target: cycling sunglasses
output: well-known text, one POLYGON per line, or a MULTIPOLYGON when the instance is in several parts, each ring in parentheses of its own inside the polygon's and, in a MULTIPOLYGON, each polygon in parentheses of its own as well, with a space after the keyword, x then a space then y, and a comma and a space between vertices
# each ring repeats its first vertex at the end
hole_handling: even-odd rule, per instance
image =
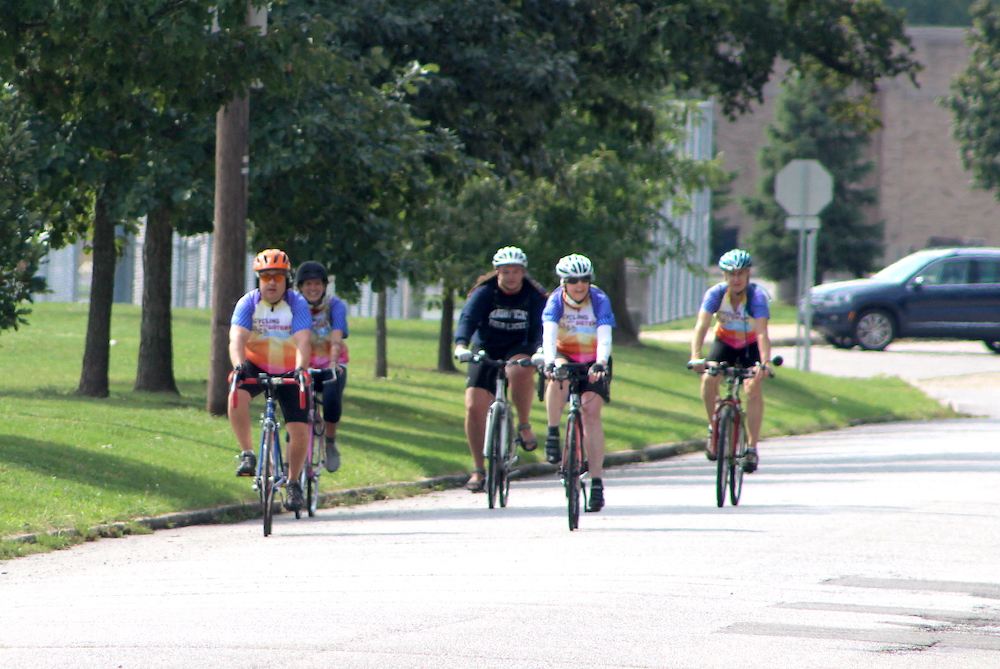
POLYGON ((570 284, 576 284, 579 282, 591 283, 593 277, 589 276, 584 276, 582 277, 567 277, 563 282, 570 284))
POLYGON ((267 283, 277 282, 280 279, 284 279, 285 275, 282 273, 262 273, 258 275, 258 278, 267 283))

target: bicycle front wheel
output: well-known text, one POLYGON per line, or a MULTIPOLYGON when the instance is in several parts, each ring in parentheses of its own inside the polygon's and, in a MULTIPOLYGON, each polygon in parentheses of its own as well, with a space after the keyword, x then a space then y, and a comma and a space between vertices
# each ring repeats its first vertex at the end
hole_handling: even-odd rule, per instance
POLYGON ((741 493, 744 473, 743 468, 743 464, 747 449, 747 438, 745 420, 745 416, 740 415, 736 432, 736 438, 734 446, 734 456, 731 461, 730 474, 730 495, 731 503, 734 507, 739 504, 741 493))
POLYGON ((565 472, 565 481, 567 498, 569 527, 571 531, 577 529, 579 520, 582 492, 581 480, 583 457, 583 434, 581 418, 578 414, 571 414, 567 422, 565 445, 563 460, 565 472))
POLYGON ((734 437, 735 420, 733 407, 729 404, 723 404, 718 410, 717 428, 714 435, 716 440, 715 451, 717 456, 716 499, 718 507, 724 507, 731 465, 732 445, 734 437))
POLYGON ((261 457, 262 461, 261 472, 260 493, 263 512, 263 530, 264 536, 269 536, 272 530, 274 496, 275 492, 275 481, 277 466, 275 453, 277 445, 275 441, 279 438, 276 430, 272 428, 265 428, 262 442, 261 457))
POLYGON ((499 476, 498 491, 500 506, 506 507, 509 497, 510 478, 511 466, 516 453, 516 445, 513 441, 513 419, 509 411, 505 411, 504 429, 501 438, 501 452, 499 456, 499 465, 498 472, 499 476))
POLYGON ((485 435, 484 448, 484 454, 486 469, 486 487, 489 509, 495 508, 500 483, 501 453, 501 431, 503 423, 503 417, 502 412, 497 405, 492 405, 489 410, 485 435))

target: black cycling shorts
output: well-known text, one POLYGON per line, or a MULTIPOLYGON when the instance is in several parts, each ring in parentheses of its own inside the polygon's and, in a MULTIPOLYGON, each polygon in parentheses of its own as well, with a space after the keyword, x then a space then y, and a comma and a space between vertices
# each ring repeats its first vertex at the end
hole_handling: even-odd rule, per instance
POLYGON ((760 354, 757 342, 752 343, 743 348, 735 348, 726 344, 720 340, 716 339, 706 360, 712 362, 724 362, 730 364, 739 364, 746 368, 752 367, 760 362, 760 354))
POLYGON ((579 388, 581 396, 586 392, 593 392, 600 396, 606 404, 611 402, 610 393, 610 383, 612 372, 612 359, 609 359, 605 376, 596 383, 592 383, 586 378, 581 380, 579 388))
MULTIPOLYGON (((496 380, 498 369, 493 365, 485 365, 475 362, 469 362, 466 388, 481 388, 493 395, 496 388, 496 380)), ((532 356, 536 349, 528 345, 516 345, 496 356, 489 352, 490 357, 496 360, 508 360, 514 356, 520 354, 532 356)))
POLYGON ((321 390, 323 399, 323 417, 326 422, 336 424, 341 420, 343 394, 347 380, 347 367, 337 365, 337 381, 331 381, 331 369, 325 369, 323 374, 316 374, 313 378, 314 387, 319 391, 321 390))
MULTIPOLYGON (((299 389, 297 384, 279 385, 275 389, 275 398, 280 406, 285 423, 301 422, 308 423, 308 411, 300 406, 299 389)), ((240 388, 246 391, 250 394, 251 399, 263 393, 265 389, 263 385, 257 384, 241 384, 240 388)), ((245 376, 254 378, 264 371, 249 361, 245 364, 245 376)))

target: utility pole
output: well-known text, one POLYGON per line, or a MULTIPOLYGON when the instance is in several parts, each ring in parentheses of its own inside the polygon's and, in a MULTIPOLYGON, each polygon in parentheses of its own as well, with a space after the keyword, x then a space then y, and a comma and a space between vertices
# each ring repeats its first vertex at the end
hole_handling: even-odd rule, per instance
MULTIPOLYGON (((247 247, 246 230, 249 166, 249 90, 220 109, 217 118, 211 308, 212 316, 210 364, 207 390, 207 411, 214 415, 225 415, 228 410, 228 374, 232 368, 228 350, 229 342, 230 319, 236 303, 245 291, 245 282, 247 247)), ((266 34, 267 11, 265 5, 256 9, 248 3, 247 25, 259 26, 262 34, 266 34)))

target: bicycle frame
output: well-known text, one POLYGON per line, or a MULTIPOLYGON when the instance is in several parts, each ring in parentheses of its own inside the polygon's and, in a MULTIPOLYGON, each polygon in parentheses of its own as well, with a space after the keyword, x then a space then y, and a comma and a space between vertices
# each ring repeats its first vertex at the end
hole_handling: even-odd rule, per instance
POLYGON ((317 445, 317 441, 324 437, 326 430, 326 424, 322 414, 323 398, 323 384, 329 381, 335 383, 337 379, 335 367, 324 369, 310 369, 309 372, 314 381, 308 395, 308 420, 310 427, 310 435, 305 463, 300 478, 300 483, 306 495, 306 508, 310 517, 314 517, 318 507, 319 487, 319 481, 323 468, 323 444, 317 445), (319 387, 315 384, 318 379, 319 387))
POLYGON ((579 383, 588 376, 590 365, 579 363, 569 363, 554 369, 553 380, 561 384, 565 381, 569 383, 569 392, 568 396, 569 412, 567 416, 563 452, 559 473, 566 491, 569 528, 571 531, 578 528, 581 500, 586 498, 586 484, 582 481, 586 474, 585 467, 586 452, 584 443, 585 435, 582 426, 582 401, 579 383))
POLYGON ((531 366, 530 359, 525 358, 513 361, 493 360, 481 351, 472 360, 481 364, 491 365, 497 369, 494 398, 488 410, 484 437, 483 454, 487 467, 486 488, 489 508, 494 508, 498 499, 501 507, 505 507, 508 501, 510 478, 514 472, 512 468, 518 458, 517 450, 514 445, 512 408, 507 396, 509 383, 506 369, 510 366, 531 366))
POLYGON ((261 373, 254 377, 242 379, 234 375, 230 382, 230 393, 234 407, 237 401, 236 390, 241 382, 249 385, 258 384, 265 387, 265 410, 261 417, 261 435, 257 465, 257 472, 254 478, 254 489, 259 492, 263 515, 263 529, 265 537, 271 534, 275 491, 278 491, 279 507, 283 498, 283 488, 287 483, 287 473, 282 456, 280 441, 280 422, 277 418, 275 409, 276 401, 274 393, 275 388, 280 385, 297 384, 300 390, 300 407, 305 405, 305 388, 297 379, 286 376, 261 373))

